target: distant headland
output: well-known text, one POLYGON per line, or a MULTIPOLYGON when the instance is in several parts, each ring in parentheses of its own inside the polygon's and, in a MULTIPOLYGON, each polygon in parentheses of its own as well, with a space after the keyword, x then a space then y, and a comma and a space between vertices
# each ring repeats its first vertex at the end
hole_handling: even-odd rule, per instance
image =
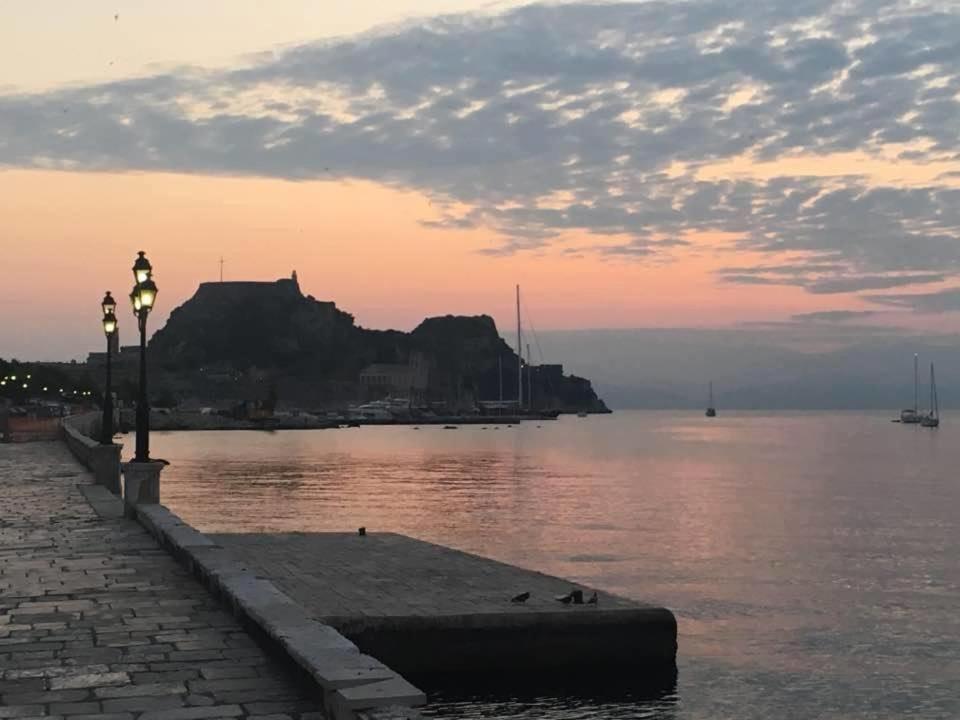
MULTIPOLYGON (((501 338, 493 319, 489 315, 428 317, 411 332, 366 329, 357 325, 352 315, 338 308, 335 303, 303 294, 295 271, 291 277, 270 281, 203 282, 191 298, 172 311, 165 326, 156 332, 149 344, 154 407, 209 407, 221 412, 232 408, 244 413, 273 412, 280 408, 314 410, 342 410, 364 404, 402 406, 455 414, 610 412, 585 378, 564 374, 563 365, 522 363, 513 349, 501 338)), ((115 359, 121 397, 133 391, 139 348, 123 346, 115 359)), ((87 364, 92 377, 98 377, 104 353, 91 353, 87 364)))

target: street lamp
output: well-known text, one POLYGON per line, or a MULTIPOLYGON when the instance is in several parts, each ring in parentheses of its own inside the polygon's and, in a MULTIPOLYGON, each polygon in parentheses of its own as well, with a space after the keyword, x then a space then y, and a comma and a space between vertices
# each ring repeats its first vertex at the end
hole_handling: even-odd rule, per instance
POLYGON ((112 350, 114 339, 118 326, 117 319, 115 313, 116 303, 108 290, 101 304, 103 314, 102 323, 107 342, 106 373, 105 390, 103 404, 103 413, 101 425, 101 444, 110 445, 113 441, 114 430, 113 425, 113 406, 111 368, 112 350))
POLYGON ((158 289, 152 278, 152 267, 141 250, 132 268, 136 282, 130 296, 134 314, 137 319, 140 336, 139 385, 136 413, 136 447, 133 462, 140 463, 150 462, 149 453, 149 407, 147 393, 146 352, 146 328, 147 318, 153 307, 158 289))

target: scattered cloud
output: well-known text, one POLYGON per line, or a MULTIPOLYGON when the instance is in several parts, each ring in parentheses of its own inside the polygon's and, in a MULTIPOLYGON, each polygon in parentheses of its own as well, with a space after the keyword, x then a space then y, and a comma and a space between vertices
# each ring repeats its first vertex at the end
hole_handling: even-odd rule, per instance
POLYGON ((33 94, 0 94, 0 166, 96 171, 156 171, 276 177, 290 180, 359 178, 423 192, 431 197, 436 215, 423 221, 425 227, 493 229, 503 241, 487 252, 504 254, 551 247, 572 233, 594 236, 593 253, 645 262, 680 257, 697 233, 727 233, 735 250, 760 252, 783 267, 720 272, 726 282, 795 285, 814 293, 844 293, 936 282, 960 276, 960 193, 953 170, 922 187, 904 183, 879 186, 862 176, 703 179, 701 172, 712 164, 747 159, 764 161, 850 152, 917 163, 960 161, 960 11, 936 0, 778 0, 762 3, 745 0, 651 1, 638 3, 533 5, 494 15, 453 15, 388 30, 253 56, 233 71, 186 68, 171 73, 33 94))
POLYGON ((871 302, 894 307, 907 309, 920 313, 936 314, 950 312, 960 312, 960 288, 952 288, 936 292, 926 293, 871 295, 866 298, 871 302))
POLYGON ((791 320, 797 322, 804 322, 819 323, 823 322, 832 323, 843 323, 853 320, 861 320, 878 315, 877 311, 862 311, 834 310, 832 311, 819 311, 792 315, 791 320))

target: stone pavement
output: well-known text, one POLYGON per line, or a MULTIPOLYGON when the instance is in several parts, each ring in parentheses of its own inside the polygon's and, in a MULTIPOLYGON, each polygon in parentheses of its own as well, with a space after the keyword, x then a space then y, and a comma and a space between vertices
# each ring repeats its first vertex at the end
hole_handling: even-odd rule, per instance
POLYGON ((265 654, 231 616, 134 521, 99 516, 86 501, 79 487, 93 482, 60 442, 0 446, 0 718, 58 717, 67 720, 202 720, 240 717, 321 719, 316 700, 289 679, 286 669, 265 654))

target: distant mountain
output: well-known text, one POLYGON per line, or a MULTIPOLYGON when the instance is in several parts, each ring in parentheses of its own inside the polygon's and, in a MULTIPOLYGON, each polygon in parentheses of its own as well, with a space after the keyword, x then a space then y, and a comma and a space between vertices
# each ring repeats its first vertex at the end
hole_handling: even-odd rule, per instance
POLYGON ((897 409, 913 405, 913 354, 920 354, 920 406, 926 408, 928 391, 926 384, 931 360, 936 363, 941 406, 951 407, 951 398, 960 397, 949 390, 960 374, 960 337, 953 335, 919 334, 893 328, 850 326, 814 326, 798 323, 781 326, 726 329, 657 329, 560 331, 540 333, 539 339, 546 357, 562 356, 569 368, 588 375, 612 408, 703 408, 707 400, 707 383, 713 380, 717 406, 732 409, 897 409))
MULTIPOLYGON (((202 283, 193 297, 172 312, 167 323, 152 338, 149 349, 165 375, 162 382, 177 394, 201 397, 249 399, 265 392, 264 387, 279 387, 279 401, 302 405, 337 403, 383 394, 386 389, 360 385, 359 378, 364 368, 404 366, 422 368, 427 379, 423 399, 463 408, 472 407, 477 400, 497 400, 503 386, 505 399, 516 398, 518 357, 500 336, 492 317, 443 316, 426 319, 410 333, 364 329, 355 324, 353 316, 326 302, 303 295, 295 277, 271 282, 202 283)), ((559 366, 525 368, 525 386, 529 378, 536 407, 569 411, 606 409, 587 379, 564 375, 559 366)))

